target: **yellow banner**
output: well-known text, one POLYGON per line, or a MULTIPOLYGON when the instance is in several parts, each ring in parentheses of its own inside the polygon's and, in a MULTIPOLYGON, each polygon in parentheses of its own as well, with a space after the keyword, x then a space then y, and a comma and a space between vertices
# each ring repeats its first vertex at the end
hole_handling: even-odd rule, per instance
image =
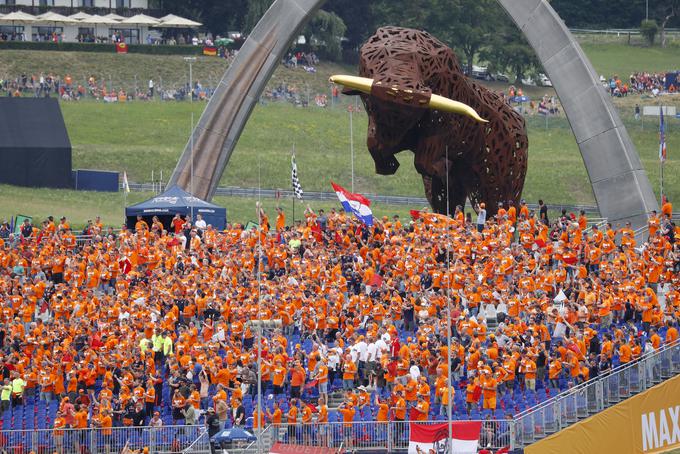
POLYGON ((680 375, 648 390, 531 445, 525 449, 525 454, 548 454, 637 453, 651 454, 663 452, 680 446, 680 375))

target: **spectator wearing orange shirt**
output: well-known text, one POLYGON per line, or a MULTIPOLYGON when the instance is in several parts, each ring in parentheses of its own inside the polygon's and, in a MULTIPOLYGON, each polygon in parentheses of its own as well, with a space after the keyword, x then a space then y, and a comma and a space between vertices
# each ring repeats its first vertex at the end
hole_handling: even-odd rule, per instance
POLYGON ((299 361, 295 361, 291 370, 290 375, 290 396, 293 398, 301 398, 301 391, 305 381, 306 374, 305 370, 301 365, 299 361))
POLYGON ((343 402, 338 409, 338 412, 342 415, 343 421, 343 426, 344 440, 346 445, 348 449, 352 449, 353 445, 352 428, 352 424, 356 411, 353 405, 347 402, 343 402))

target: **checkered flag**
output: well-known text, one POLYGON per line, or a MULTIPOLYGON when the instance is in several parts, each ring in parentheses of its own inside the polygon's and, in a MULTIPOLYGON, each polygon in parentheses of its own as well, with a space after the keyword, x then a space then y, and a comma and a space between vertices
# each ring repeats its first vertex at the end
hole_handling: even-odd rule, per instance
POLYGON ((292 187, 296 198, 301 199, 303 198, 303 191, 299 181, 298 174, 297 166, 294 153, 291 159, 292 170, 291 173, 292 183, 292 187))

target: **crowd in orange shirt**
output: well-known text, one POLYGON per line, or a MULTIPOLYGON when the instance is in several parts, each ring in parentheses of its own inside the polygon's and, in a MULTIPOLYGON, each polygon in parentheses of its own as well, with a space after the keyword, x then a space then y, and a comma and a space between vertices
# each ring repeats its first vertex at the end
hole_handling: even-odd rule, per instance
POLYGON ((55 428, 146 424, 157 411, 176 422, 185 418, 188 405, 199 411, 214 408, 224 424, 245 405, 254 425, 312 420, 311 398, 321 421, 328 420, 327 394, 341 387, 347 392, 338 417, 347 423, 359 417, 381 420, 428 419, 444 413, 450 402, 467 413, 499 409, 500 396, 540 388, 564 388, 605 372, 615 364, 633 361, 649 350, 677 341, 680 310, 679 247, 662 227, 671 214, 650 215, 649 238, 641 243, 628 226, 586 229, 585 220, 560 219, 553 230, 523 207, 507 207, 488 220, 480 233, 459 211, 452 218, 421 211, 413 222, 381 218, 370 229, 341 212, 315 213, 308 209, 303 222, 286 228, 285 213, 279 209, 273 229, 265 212, 260 212, 261 228, 248 231, 230 224, 224 232, 193 228, 187 239, 179 229, 167 232, 160 222, 139 219, 134 231, 106 232, 100 222, 89 227, 95 238, 79 245, 65 218, 55 225, 51 219, 18 240, 0 240, 0 306, 3 328, 1 361, 7 378, 20 375, 27 383, 19 401, 60 400, 60 412, 52 423, 55 428), (258 349, 261 354, 261 374, 267 407, 259 414, 255 403, 258 349), (259 345, 254 320, 280 320, 278 328, 266 329, 259 345), (449 350, 446 336, 450 316, 452 341, 449 350))

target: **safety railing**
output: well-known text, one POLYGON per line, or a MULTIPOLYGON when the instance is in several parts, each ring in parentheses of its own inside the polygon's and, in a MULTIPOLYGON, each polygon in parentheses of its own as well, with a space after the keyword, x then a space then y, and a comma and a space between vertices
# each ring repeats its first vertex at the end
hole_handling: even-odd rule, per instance
MULTIPOLYGON (((410 421, 392 421, 386 422, 369 421, 365 422, 342 422, 270 425, 260 433, 260 449, 266 453, 276 442, 301 446, 320 447, 335 449, 342 447, 348 451, 383 451, 392 452, 407 451, 409 446, 410 430, 410 421)), ((482 420, 479 442, 480 447, 485 447, 494 451, 504 447, 514 448, 513 442, 516 438, 515 433, 515 422, 511 420, 482 420)), ((424 421, 417 424, 445 424, 447 421, 424 421)), ((248 446, 248 450, 256 450, 258 445, 254 443, 248 446)))
POLYGON ((579 420, 599 412, 680 373, 680 342, 675 342, 637 360, 615 368, 611 372, 572 388, 546 401, 515 416, 516 428, 513 446, 525 446, 563 429, 579 420))
POLYGON ((119 453, 126 447, 131 450, 148 450, 149 454, 157 454, 170 452, 179 453, 203 453, 210 452, 210 443, 204 426, 164 426, 160 427, 123 427, 103 428, 0 431, 0 452, 17 452, 56 453, 60 454, 88 452, 92 454, 105 453, 119 453))

